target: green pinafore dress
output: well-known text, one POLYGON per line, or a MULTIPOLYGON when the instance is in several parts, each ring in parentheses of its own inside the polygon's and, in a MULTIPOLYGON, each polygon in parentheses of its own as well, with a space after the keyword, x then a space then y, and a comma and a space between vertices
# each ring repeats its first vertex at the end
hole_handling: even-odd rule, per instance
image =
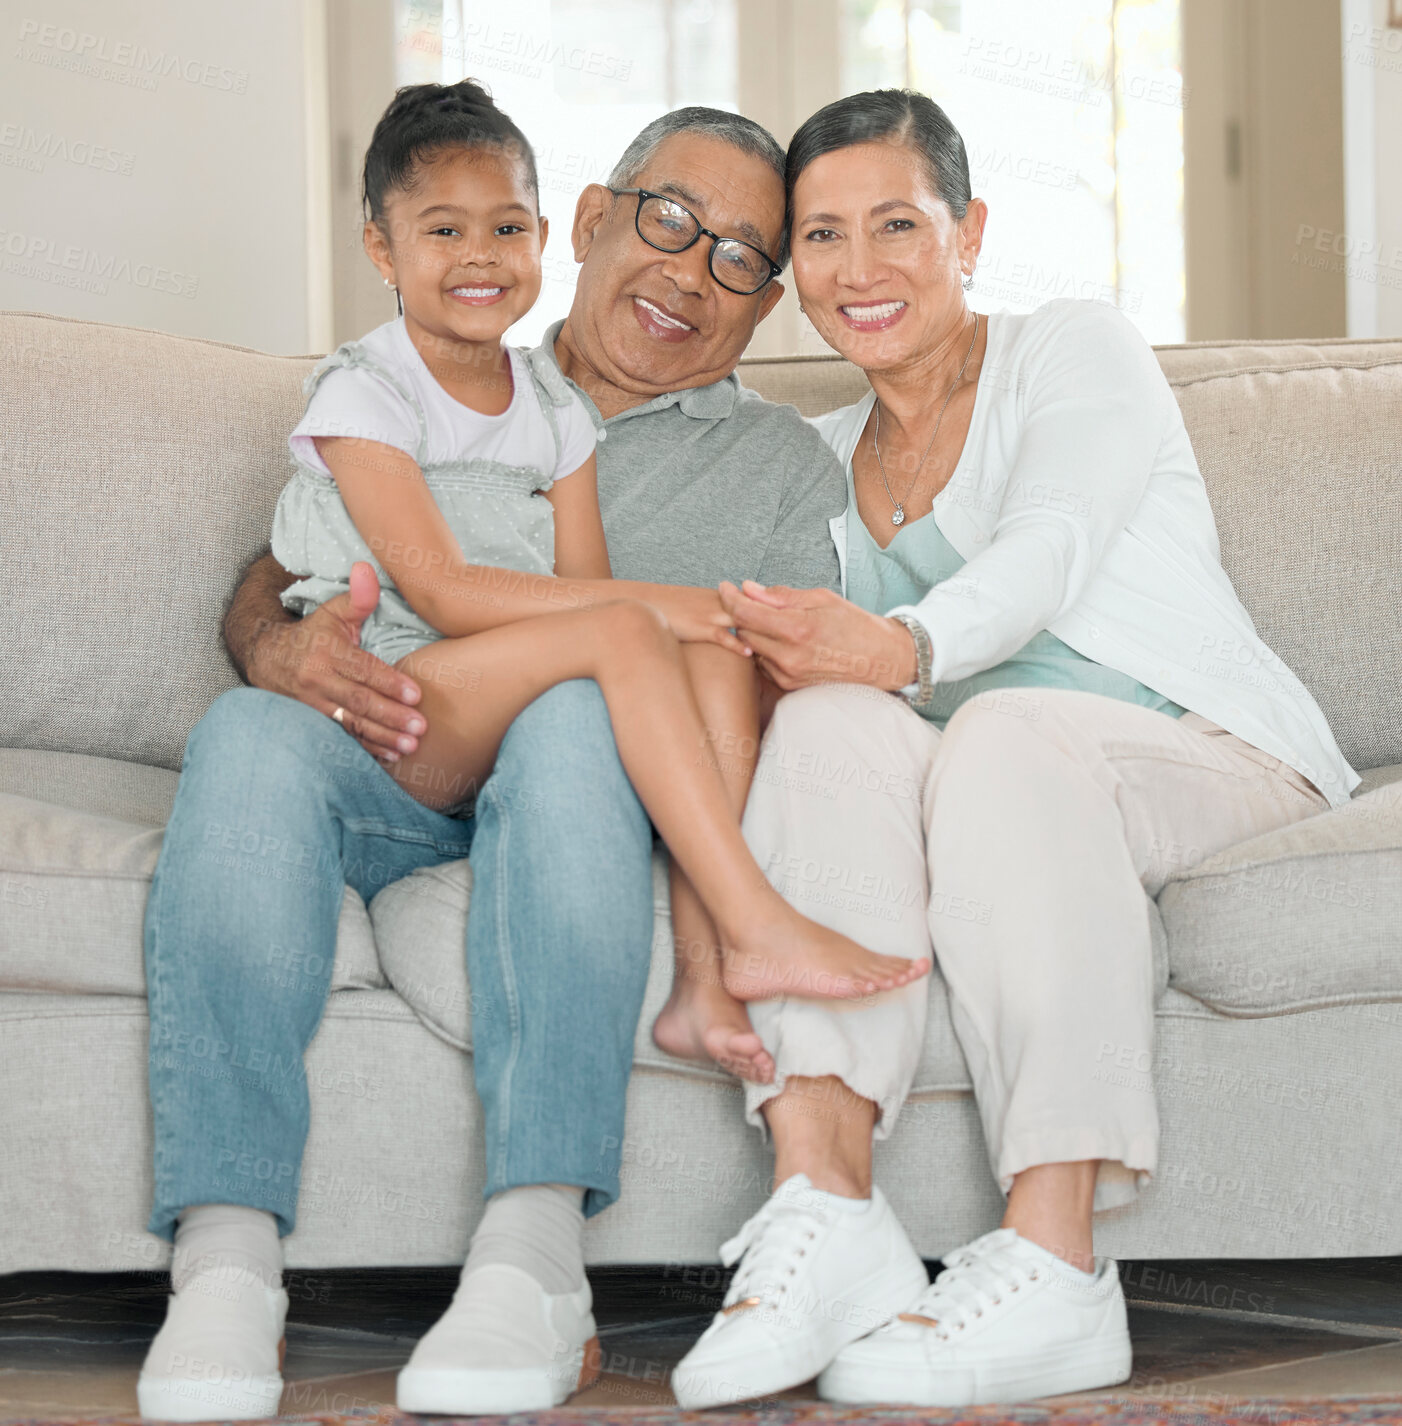
MULTIPOLYGON (((348 342, 320 362, 303 382, 308 402, 328 373, 342 367, 365 369, 386 385, 414 410, 420 433, 414 456, 467 564, 490 566, 531 575, 551 575, 554 568, 554 511, 543 495, 554 485, 554 473, 529 464, 516 465, 470 455, 436 462, 429 460, 427 422, 421 406, 403 381, 355 342, 348 342)), ((412 609, 352 520, 334 479, 292 455, 293 474, 280 495, 275 512, 271 548, 281 565, 301 578, 281 593, 283 606, 301 616, 348 589, 350 568, 357 559, 371 563, 379 579, 382 596, 361 629, 361 647, 390 664, 443 636, 412 609)), ((534 399, 553 436, 556 467, 560 456, 559 410, 577 399, 557 369, 522 352, 512 371, 530 372, 532 393, 514 392, 513 399, 534 399)), ((426 583, 445 575, 437 553, 424 552, 415 573, 426 583)), ((414 568, 413 552, 405 551, 402 564, 414 568)))

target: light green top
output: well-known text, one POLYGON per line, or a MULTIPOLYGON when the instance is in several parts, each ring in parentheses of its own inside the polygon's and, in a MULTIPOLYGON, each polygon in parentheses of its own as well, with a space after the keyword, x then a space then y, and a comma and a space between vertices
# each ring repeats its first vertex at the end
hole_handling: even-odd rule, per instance
MULTIPOLYGON (((846 597, 867 610, 882 613, 899 605, 917 605, 932 587, 955 576, 966 562, 941 533, 932 512, 900 528, 884 551, 876 543, 857 511, 850 460, 846 469, 848 495, 846 597)), ((1102 694, 1179 717, 1187 710, 1127 675, 1087 658, 1044 629, 1006 661, 956 682, 935 684, 933 707, 925 716, 942 729, 959 705, 985 691, 1010 688, 1069 688, 1102 694)))

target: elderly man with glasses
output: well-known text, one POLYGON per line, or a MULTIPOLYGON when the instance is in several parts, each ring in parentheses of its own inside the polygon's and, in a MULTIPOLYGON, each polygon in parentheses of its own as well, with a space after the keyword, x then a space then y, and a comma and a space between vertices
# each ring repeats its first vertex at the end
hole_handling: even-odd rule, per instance
POLYGON ((759 245, 764 237, 749 220, 738 220, 737 225, 751 240, 722 236, 703 226, 693 213, 678 200, 683 197, 699 202, 690 192, 675 184, 668 184, 668 193, 656 193, 640 188, 609 188, 615 196, 633 194, 639 198, 634 224, 640 238, 658 250, 671 253, 685 252, 704 235, 712 240, 708 253, 708 264, 712 277, 722 286, 741 295, 752 295, 783 273, 782 265, 771 260, 759 245))
MULTIPOLYGON (((282 1380, 271 1373, 284 1311, 280 1238, 293 1230, 309 1111, 305 1080, 206 1075, 176 1053, 181 1043, 247 1043, 269 1062, 296 1066, 323 1016, 344 884, 365 899, 418 868, 470 856, 475 876, 465 944, 473 1003, 473 1066, 485 1124, 487 1206, 451 1307, 418 1345, 398 1384, 402 1409, 466 1414, 549 1408, 590 1379, 598 1353, 582 1251, 582 1223, 617 1198, 625 1096, 651 953, 653 831, 620 765, 601 692, 585 679, 554 687, 517 718, 469 819, 447 818, 411 800, 379 763, 415 749, 424 729, 412 681, 355 647, 357 629, 379 597, 370 566, 357 566, 350 593, 292 621, 277 596, 293 578, 268 555, 249 568, 224 626, 228 653, 251 686, 220 697, 193 733, 147 912, 156 1193, 148 1230, 175 1242, 173 1275, 179 1288, 201 1262, 262 1269, 254 1303, 208 1295, 204 1338, 185 1357, 277 1396, 282 1380), (203 829, 237 817, 256 853, 212 860, 201 855, 203 829), (275 988, 266 973, 268 945, 297 948, 299 964, 321 970, 275 988), (288 847, 307 876, 278 875, 288 847), (334 706, 356 742, 327 725, 334 706)), ((599 493, 613 570, 619 578, 714 588, 723 580, 838 589, 840 573, 827 522, 845 507, 845 479, 830 449, 791 407, 771 405, 740 386, 734 370, 759 321, 774 308, 787 255, 782 150, 763 128, 739 116, 693 107, 657 119, 629 146, 606 185, 590 184, 579 198, 571 240, 580 273, 571 311, 530 358, 545 377, 564 377, 585 397, 598 429, 599 493)), ((227 1394, 220 1417, 269 1414, 227 1394)), ((192 1394, 190 1420, 211 1414, 192 1394)))

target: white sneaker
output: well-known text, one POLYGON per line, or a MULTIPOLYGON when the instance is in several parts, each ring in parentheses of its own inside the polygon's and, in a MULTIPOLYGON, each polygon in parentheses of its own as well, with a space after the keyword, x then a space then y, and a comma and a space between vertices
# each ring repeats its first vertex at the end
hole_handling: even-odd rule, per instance
POLYGON ((419 1342, 397 1379, 397 1406, 403 1412, 464 1415, 551 1409, 598 1379, 601 1358, 588 1282, 571 1294, 549 1295, 525 1270, 506 1264, 492 1264, 474 1271, 462 1280, 446 1313, 419 1342))
POLYGON ((283 1387, 281 1371, 285 1354, 285 1324, 290 1300, 283 1287, 270 1287, 254 1274, 226 1263, 195 1274, 168 1301, 166 1318, 149 1349, 137 1383, 139 1413, 145 1419, 181 1422, 261 1419, 277 1416, 283 1387))
POLYGON ((929 1280, 925 1268, 881 1192, 873 1187, 871 1203, 856 1213, 832 1206, 829 1195, 815 1190, 805 1174, 789 1177, 757 1214, 720 1251, 724 1265, 740 1264, 718 1314, 672 1375, 671 1384, 679 1407, 697 1409, 770 1395, 812 1379, 847 1344, 869 1332, 909 1302, 929 1280))
POLYGON ((819 1379, 818 1394, 826 1400, 850 1404, 953 1406, 1012 1402, 1118 1384, 1130 1376, 1132 1358, 1125 1304, 1114 1260, 1097 1257, 1095 1274, 1082 1273, 1007 1227, 987 1234, 945 1257, 946 1268, 898 1317, 841 1351, 819 1379))

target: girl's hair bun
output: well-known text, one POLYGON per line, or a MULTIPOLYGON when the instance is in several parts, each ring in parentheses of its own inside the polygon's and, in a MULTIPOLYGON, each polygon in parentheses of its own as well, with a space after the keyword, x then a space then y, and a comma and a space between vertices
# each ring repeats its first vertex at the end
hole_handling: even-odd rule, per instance
POLYGON ((400 87, 378 122, 366 153, 362 182, 362 197, 366 216, 383 226, 385 197, 392 191, 412 188, 420 164, 447 148, 495 148, 520 163, 528 188, 538 204, 538 180, 533 150, 522 132, 496 104, 487 88, 469 78, 450 85, 430 83, 400 87))

